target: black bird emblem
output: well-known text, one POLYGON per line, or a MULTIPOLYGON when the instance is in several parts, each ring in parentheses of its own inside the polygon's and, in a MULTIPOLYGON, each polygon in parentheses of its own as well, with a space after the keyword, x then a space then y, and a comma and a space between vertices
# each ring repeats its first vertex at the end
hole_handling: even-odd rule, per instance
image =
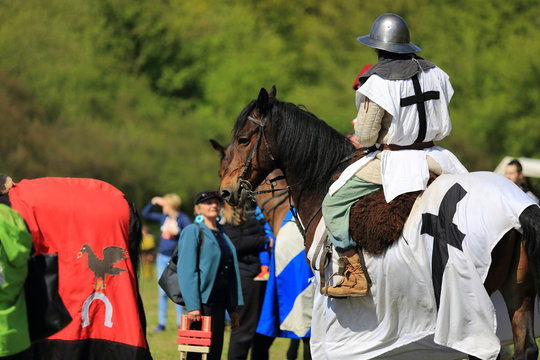
POLYGON ((95 278, 94 289, 99 292, 101 292, 106 288, 105 281, 105 275, 118 275, 127 270, 112 266, 118 262, 127 258, 125 251, 121 247, 113 246, 105 247, 103 250, 103 259, 99 259, 88 244, 84 244, 77 255, 77 260, 85 253, 87 253, 88 261, 88 268, 94 272, 95 278))

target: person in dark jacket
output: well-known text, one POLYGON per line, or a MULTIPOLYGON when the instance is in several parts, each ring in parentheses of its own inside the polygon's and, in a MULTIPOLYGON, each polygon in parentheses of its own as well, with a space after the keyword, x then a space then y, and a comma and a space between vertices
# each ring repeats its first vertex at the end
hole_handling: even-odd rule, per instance
POLYGON ((266 250, 266 247, 269 240, 264 228, 264 220, 259 220, 254 215, 249 217, 243 225, 237 226, 226 224, 223 226, 225 231, 235 246, 238 258, 244 304, 239 310, 240 327, 231 333, 229 345, 228 360, 246 360, 251 347, 252 358, 261 351, 268 351, 267 347, 264 349, 256 349, 258 343, 253 341, 256 335, 256 330, 264 298, 266 282, 262 281, 258 281, 254 279, 260 271, 261 267, 259 253, 266 250))
MULTIPOLYGON (((238 263, 235 248, 221 226, 217 221, 221 207, 221 198, 217 191, 205 191, 196 195, 194 202, 196 216, 196 224, 189 225, 181 232, 178 244, 178 277, 180 289, 183 297, 190 321, 190 330, 200 330, 201 324, 201 316, 211 316, 212 345, 208 354, 208 359, 217 360, 221 359, 225 322, 225 310, 230 314, 231 322, 231 329, 233 333, 239 324, 238 307, 243 305, 243 301, 238 263)), ((200 354, 188 353, 188 360, 201 358, 200 354)))

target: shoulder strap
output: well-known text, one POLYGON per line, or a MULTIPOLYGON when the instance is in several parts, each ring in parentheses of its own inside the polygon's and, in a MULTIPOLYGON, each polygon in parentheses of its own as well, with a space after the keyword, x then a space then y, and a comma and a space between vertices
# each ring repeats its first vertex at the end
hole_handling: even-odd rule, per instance
POLYGON ((204 233, 202 228, 198 223, 194 223, 197 225, 199 232, 199 241, 198 250, 198 254, 199 258, 202 250, 202 248, 204 241, 204 233))
MULTIPOLYGON (((198 258, 200 258, 201 251, 204 240, 204 234, 202 229, 200 225, 196 223, 195 223, 197 226, 199 231, 199 235, 198 254, 198 258)), ((176 264, 178 261, 178 243, 173 251, 170 262, 172 261, 176 264)))
MULTIPOLYGON (((199 232, 199 241, 197 259, 197 269, 199 269, 200 260, 201 256, 202 248, 204 240, 204 233, 202 228, 198 223, 194 223, 197 225, 199 232)), ((199 277, 199 281, 200 283, 200 279, 199 277)), ((201 270, 196 270, 199 271, 201 270)))

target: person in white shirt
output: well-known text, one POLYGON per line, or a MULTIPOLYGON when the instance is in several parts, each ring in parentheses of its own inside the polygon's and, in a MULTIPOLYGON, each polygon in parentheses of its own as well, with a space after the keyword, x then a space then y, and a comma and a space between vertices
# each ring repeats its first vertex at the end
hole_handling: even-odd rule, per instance
POLYGON ((349 236, 349 216, 351 206, 360 198, 382 187, 387 202, 402 194, 426 189, 430 170, 438 175, 444 173, 466 173, 466 169, 450 151, 434 145, 433 141, 441 140, 451 133, 451 125, 448 106, 453 93, 448 75, 433 63, 423 59, 414 54, 422 49, 411 43, 408 26, 404 19, 395 14, 383 14, 377 18, 373 24, 369 35, 357 37, 359 42, 375 49, 379 62, 360 76, 356 99, 358 112, 355 130, 358 141, 367 148, 378 144, 378 150, 371 152, 350 167, 354 170, 348 178, 343 176, 331 186, 323 202, 322 210, 329 236, 345 265, 341 280, 331 287, 326 287, 322 290, 332 297, 365 296, 369 290, 365 275, 362 269, 356 243, 349 236))

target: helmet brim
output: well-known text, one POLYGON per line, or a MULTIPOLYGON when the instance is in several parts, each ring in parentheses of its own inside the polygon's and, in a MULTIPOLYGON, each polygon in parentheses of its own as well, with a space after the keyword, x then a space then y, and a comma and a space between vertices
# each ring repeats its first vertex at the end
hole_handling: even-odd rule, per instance
POLYGON ((356 40, 363 44, 370 47, 387 51, 394 53, 404 54, 409 53, 413 53, 421 51, 421 48, 410 42, 408 43, 395 43, 385 42, 371 38, 369 34, 364 36, 359 36, 356 40))

